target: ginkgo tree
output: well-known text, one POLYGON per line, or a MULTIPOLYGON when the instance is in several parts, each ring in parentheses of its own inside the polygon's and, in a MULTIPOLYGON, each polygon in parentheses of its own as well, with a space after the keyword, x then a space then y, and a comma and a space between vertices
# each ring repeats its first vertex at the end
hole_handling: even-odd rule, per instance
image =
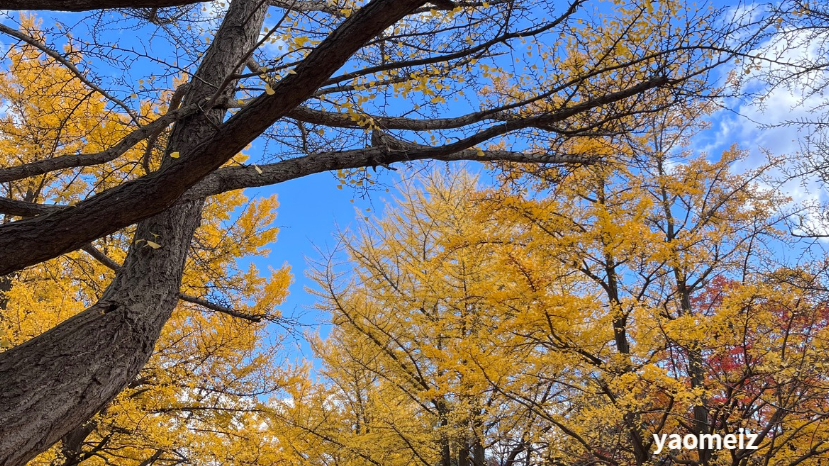
POLYGON ((466 174, 437 176, 406 187, 385 215, 342 237, 344 264, 337 264, 335 255, 321 264, 317 272, 322 308, 331 314, 332 332, 314 345, 324 366, 320 380, 297 385, 288 401, 274 410, 270 429, 301 446, 314 445, 314 465, 336 457, 335 464, 562 464, 642 465, 647 464, 819 464, 827 456, 825 349, 827 333, 826 261, 795 265, 775 264, 767 247, 785 247, 777 212, 785 199, 759 182, 767 166, 739 175, 731 170, 747 153, 734 147, 713 160, 684 148, 700 114, 667 113, 653 119, 650 132, 639 137, 591 140, 572 146, 572 152, 607 153, 606 163, 577 167, 564 177, 556 170, 510 170, 498 189, 479 190, 466 174), (739 431, 755 434, 757 449, 676 448, 668 436, 730 435, 739 431))
MULTIPOLYGON (((448 179, 439 175, 406 185, 384 218, 365 223, 353 234, 342 233, 341 245, 348 262, 338 265, 336 256, 318 264, 314 277, 319 285, 320 308, 330 314, 333 328, 326 338, 312 338, 313 349, 323 365, 316 383, 309 380, 289 390, 291 397, 273 406, 268 430, 281 442, 293 442, 301 452, 313 452, 311 464, 323 464, 328 457, 336 464, 431 465, 486 465, 498 450, 498 464, 522 464, 532 440, 550 428, 550 424, 496 390, 482 376, 477 364, 504 364, 512 376, 529 367, 525 360, 527 349, 514 346, 507 335, 491 333, 511 319, 522 305, 516 298, 518 292, 502 272, 504 255, 493 254, 491 238, 504 233, 496 222, 482 223, 473 215, 474 178, 462 175, 448 179)), ((517 253, 521 246, 499 241, 505 250, 517 253)), ((538 386, 534 395, 542 399, 551 395, 538 386)))
MULTIPOLYGON (((33 144, 48 149, 0 167, 0 183, 17 185, 53 176, 52 187, 68 184, 78 191, 70 201, 44 190, 42 198, 2 197, 0 204, 7 220, 0 228, 0 274, 8 277, 47 261, 84 248, 108 235, 124 235, 125 256, 103 292, 85 303, 85 309, 37 336, 0 353, 0 464, 23 464, 99 412, 136 377, 149 358, 179 300, 188 253, 210 197, 248 187, 277 183, 322 171, 342 170, 343 182, 366 185, 374 168, 415 160, 505 160, 551 164, 593 160, 591 155, 566 153, 566 141, 585 136, 616 134, 638 129, 640 117, 701 97, 712 97, 710 72, 751 44, 762 25, 748 9, 713 9, 676 2, 576 0, 568 4, 528 1, 465 2, 404 0, 338 1, 235 0, 216 6, 180 0, 38 0, 26 2, 0 0, 1 11, 28 9, 77 11, 80 15, 52 16, 37 29, 8 16, 0 26, 11 49, 31 49, 42 59, 62 68, 62 87, 78 89, 74 101, 101 101, 120 139, 103 141, 85 137, 72 141, 74 151, 62 151, 56 134, 33 144), (228 163, 255 140, 262 151, 249 161, 228 163), (159 157, 126 163, 133 151, 143 147, 159 157), (537 138, 552 142, 543 150, 529 150, 525 141, 537 138), (79 170, 91 175, 73 181, 79 170), (503 139, 503 147, 487 145, 503 139), (104 167, 121 166, 111 173, 104 167)), ((13 147, 8 154, 23 153, 26 147, 13 147)))
MULTIPOLYGON (((32 464, 76 464, 83 462, 134 464, 218 461, 228 463, 226 455, 244 441, 238 425, 251 420, 263 398, 290 381, 289 367, 279 368, 279 342, 264 343, 265 324, 280 318, 276 306, 285 298, 291 274, 283 267, 264 279, 254 266, 241 271, 235 262, 240 258, 264 254, 278 232, 269 224, 275 219, 276 199, 268 198, 249 202, 243 194, 236 192, 218 195, 206 204, 203 218, 187 258, 179 296, 180 302, 159 339, 153 356, 134 381, 95 417, 67 433, 54 448, 32 460, 32 464)), ((68 79, 65 70, 30 47, 12 51, 10 70, 0 75, 0 97, 7 107, 1 126, 8 165, 46 158, 49 151, 59 155, 75 153, 80 142, 106 147, 124 136, 123 115, 105 111, 103 99, 83 94, 81 83, 68 79)), ((122 263, 129 243, 129 231, 97 239, 85 248, 6 277, 0 311, 0 345, 4 350, 40 335, 98 299, 122 263)), ((85 183, 114 184, 158 163, 160 153, 151 146, 134 148, 118 161, 78 170, 69 177, 46 174, 5 185, 5 196, 30 203, 53 197, 65 203, 77 202, 86 190, 85 183)), ((161 240, 154 237, 146 240, 146 247, 155 248, 161 240)), ((24 23, 33 28, 31 17, 24 23)))

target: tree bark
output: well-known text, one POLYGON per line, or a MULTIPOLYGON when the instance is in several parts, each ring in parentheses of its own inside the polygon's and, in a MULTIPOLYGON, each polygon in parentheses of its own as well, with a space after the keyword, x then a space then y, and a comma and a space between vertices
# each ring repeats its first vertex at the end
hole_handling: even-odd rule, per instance
MULTIPOLYGON (((274 85, 272 95, 262 94, 225 122, 214 120, 210 125, 214 130, 196 144, 188 147, 172 145, 182 155, 158 171, 95 195, 67 209, 0 226, 0 274, 6 274, 80 248, 91 240, 107 235, 158 213, 174 204, 182 194, 242 150, 276 121, 287 114, 310 96, 364 44, 422 4, 424 0, 373 0, 347 19, 294 68, 293 72, 274 85)), ((214 92, 231 72, 244 65, 248 48, 233 57, 225 56, 219 57, 225 59, 239 58, 225 64, 229 71, 213 84, 214 92)), ((204 63, 220 49, 214 44, 208 50, 204 63)), ((259 0, 265 9, 268 1, 259 0)), ((196 101, 188 100, 185 106, 196 101)), ((491 136, 482 134, 484 140, 491 136)))
MULTIPOLYGON (((200 223, 203 197, 178 203, 139 223, 127 258, 98 303, 32 340, 0 354, 0 466, 23 465, 104 407, 133 379, 148 360, 163 327, 175 307, 186 257, 193 234, 200 223), (162 245, 158 248, 149 247, 147 240, 162 245)), ((152 215, 146 204, 158 206, 175 202, 180 194, 241 149, 269 125, 304 100, 368 40, 424 2, 414 0, 375 0, 350 17, 295 69, 297 73, 275 87, 276 95, 259 98, 244 111, 222 124, 225 110, 210 110, 189 116, 176 123, 166 150, 190 155, 183 161, 166 156, 160 170, 138 185, 150 190, 124 204, 124 196, 136 194, 135 185, 111 189, 105 197, 123 209, 132 207, 152 215), (198 173, 181 172, 187 165, 198 173), (170 189, 181 192, 170 198, 170 189), (159 205, 158 197, 168 198, 159 205)), ((184 106, 210 99, 255 47, 268 6, 261 0, 234 0, 185 96, 184 106)), ((24 257, 26 252, 0 248, 0 268, 17 268, 22 263, 36 263, 24 257), (15 267, 7 260, 11 255, 23 260, 15 267)), ((94 214, 92 220, 107 221, 100 215, 130 216, 109 208, 94 214)), ((235 86, 232 82, 224 88, 228 98, 235 86)), ((23 225, 24 238, 38 229, 30 230, 23 225)))
MULTIPOLYGON (((0 379, 4 388, 0 395, 0 465, 22 465, 57 441, 105 406, 133 379, 148 360, 163 326, 169 318, 178 300, 178 292, 191 239, 200 222, 203 199, 179 204, 139 224, 126 260, 98 303, 43 334, 0 355, 0 379), (162 245, 157 249, 147 246, 146 239, 162 245)), ((190 103, 210 96, 246 53, 255 45, 267 9, 260 0, 234 0, 201 67, 194 76, 192 89, 185 99, 190 103)), ((221 121, 224 111, 215 110, 202 114, 193 115, 175 125, 168 147, 189 151, 215 130, 209 120, 221 121)))

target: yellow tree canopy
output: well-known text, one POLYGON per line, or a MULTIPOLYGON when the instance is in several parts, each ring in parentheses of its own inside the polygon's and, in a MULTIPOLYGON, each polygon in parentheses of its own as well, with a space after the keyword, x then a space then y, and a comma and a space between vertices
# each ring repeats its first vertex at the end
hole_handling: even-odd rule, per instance
MULTIPOLYGON (((130 386, 93 418, 64 437, 58 445, 33 460, 32 464, 141 464, 150 459, 159 462, 224 462, 242 460, 240 442, 259 443, 257 416, 266 397, 291 381, 290 367, 282 367, 278 336, 267 337, 265 325, 281 317, 276 307, 285 299, 291 276, 287 266, 274 270, 265 278, 255 266, 239 270, 237 259, 268 254, 266 246, 276 240, 277 229, 272 226, 278 205, 275 197, 249 201, 241 192, 218 195, 208 202, 187 259, 180 292, 181 301, 156 344, 154 354, 130 386)), ((82 147, 106 148, 124 136, 126 116, 106 110, 101 98, 83 90, 81 84, 54 62, 44 59, 30 47, 10 52, 11 68, 0 75, 0 97, 6 109, 1 122, 3 166, 74 154, 82 147)), ((6 349, 40 335, 97 301, 125 258, 132 230, 99 238, 83 249, 5 277, 0 313, 0 349, 6 349)), ((33 177, 4 186, 6 197, 29 202, 76 203, 90 187, 112 185, 139 174, 145 164, 156 165, 161 155, 155 148, 137 146, 117 162, 33 177)), ((164 248, 164 237, 154 236, 139 240, 141 248, 164 248)), ((165 102, 145 103, 146 118, 155 118, 154 111, 164 111, 165 102)))
POLYGON ((436 174, 405 184, 384 214, 341 236, 340 249, 318 265, 316 274, 322 309, 330 313, 333 328, 325 338, 316 338, 314 347, 323 364, 318 380, 298 385, 290 398, 275 409, 269 431, 302 451, 314 450, 310 464, 461 464, 579 464, 640 465, 671 461, 713 464, 818 464, 827 455, 825 349, 829 333, 823 262, 767 272, 765 243, 779 236, 775 206, 782 200, 756 183, 757 173, 735 174, 731 167, 745 154, 737 148, 724 152, 718 161, 687 153, 659 154, 651 138, 627 147, 650 153, 639 166, 600 164, 573 169, 566 185, 550 184, 536 173, 517 185, 514 177, 500 189, 481 190, 467 173, 436 174), (726 435, 739 432, 754 435, 758 449, 675 449, 669 435, 726 435))

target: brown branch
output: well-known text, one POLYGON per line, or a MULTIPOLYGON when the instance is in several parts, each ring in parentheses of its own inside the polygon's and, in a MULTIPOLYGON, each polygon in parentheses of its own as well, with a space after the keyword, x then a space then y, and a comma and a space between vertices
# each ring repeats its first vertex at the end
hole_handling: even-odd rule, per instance
POLYGON ((313 12, 317 11, 340 17, 345 17, 338 7, 337 9, 334 5, 322 0, 302 0, 298 1, 294 0, 269 0, 269 4, 287 10, 297 12, 313 12))
MULTIPOLYGON (((522 116, 510 114, 499 109, 473 112, 459 117, 443 118, 420 119, 401 117, 385 117, 368 115, 378 126, 384 129, 393 129, 419 131, 454 129, 487 120, 506 121, 520 121, 522 116)), ((304 106, 300 106, 288 113, 288 117, 307 123, 336 127, 349 128, 355 128, 362 127, 351 116, 345 113, 327 111, 314 109, 304 106)))
POLYGON ((68 206, 43 204, 39 204, 16 200, 3 197, 0 197, 0 214, 11 215, 9 216, 31 217, 59 210, 68 206))
POLYGON ((121 265, 101 251, 93 246, 91 243, 82 247, 81 249, 89 254, 96 260, 112 270, 116 272, 121 269, 121 265))
POLYGON ((206 178, 182 197, 183 202, 234 190, 274 184, 320 172, 372 166, 386 166, 395 163, 429 159, 443 161, 505 161, 529 163, 595 163, 595 158, 580 156, 549 154, 535 154, 515 151, 466 149, 443 154, 436 153, 434 148, 425 146, 421 149, 399 150, 375 147, 345 151, 319 153, 266 165, 229 167, 223 168, 206 178))
POLYGON ((157 449, 150 457, 140 463, 138 466, 150 466, 153 464, 164 454, 165 450, 161 449, 157 449))
POLYGON ((43 53, 52 58, 69 70, 73 75, 83 83, 123 109, 131 118, 134 122, 140 126, 139 121, 139 116, 125 102, 110 94, 105 90, 90 80, 70 61, 64 56, 40 41, 20 31, 1 24, 0 25, 0 32, 7 34, 20 40, 38 49, 43 53))
POLYGON ((200 0, 0 0, 0 9, 7 10, 42 10, 65 11, 86 11, 104 9, 129 8, 156 8, 187 5, 203 2, 200 0))
POLYGON ((0 274, 5 274, 79 248, 90 241, 151 216, 173 205, 182 194, 243 149, 278 119, 284 116, 311 95, 365 43, 424 2, 420 0, 374 0, 349 17, 295 68, 295 74, 288 75, 275 85, 273 94, 260 96, 216 129, 214 134, 160 170, 93 196, 68 209, 0 226, 0 274))
POLYGON ((269 316, 266 314, 249 314, 238 311, 229 307, 225 306, 194 296, 179 292, 179 299, 183 301, 198 305, 207 309, 234 317, 244 319, 253 322, 260 322, 269 316))
MULTIPOLYGON (((288 0, 269 0, 270 5, 297 12, 321 12, 340 17, 345 17, 345 15, 341 10, 322 0, 305 0, 292 2, 288 0)), ((427 12, 433 9, 440 10, 452 10, 458 6, 467 7, 482 7, 485 2, 455 2, 448 0, 435 0, 429 2, 431 6, 422 7, 412 11, 412 14, 427 12)), ((495 5, 505 3, 510 0, 494 0, 488 4, 495 5)))
POLYGON ((177 120, 195 113, 199 109, 195 104, 183 108, 171 111, 151 122, 133 131, 112 147, 100 152, 88 154, 75 154, 40 160, 9 168, 0 168, 0 182, 7 182, 44 174, 57 170, 91 166, 106 163, 116 159, 141 141, 148 137, 161 132, 164 128, 177 120))

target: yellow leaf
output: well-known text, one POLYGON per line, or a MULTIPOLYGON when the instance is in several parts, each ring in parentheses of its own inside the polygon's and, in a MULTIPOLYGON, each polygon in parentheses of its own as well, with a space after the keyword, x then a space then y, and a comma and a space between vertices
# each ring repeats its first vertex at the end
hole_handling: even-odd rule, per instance
POLYGON ((265 91, 267 95, 274 95, 275 92, 272 87, 268 84, 266 84, 265 87, 265 91))
POLYGON ((176 151, 171 153, 170 152, 170 157, 173 158, 179 158, 180 154, 178 151, 176 151))
POLYGON ((161 248, 161 245, 152 241, 148 240, 146 240, 146 244, 150 247, 154 249, 158 249, 161 248))

